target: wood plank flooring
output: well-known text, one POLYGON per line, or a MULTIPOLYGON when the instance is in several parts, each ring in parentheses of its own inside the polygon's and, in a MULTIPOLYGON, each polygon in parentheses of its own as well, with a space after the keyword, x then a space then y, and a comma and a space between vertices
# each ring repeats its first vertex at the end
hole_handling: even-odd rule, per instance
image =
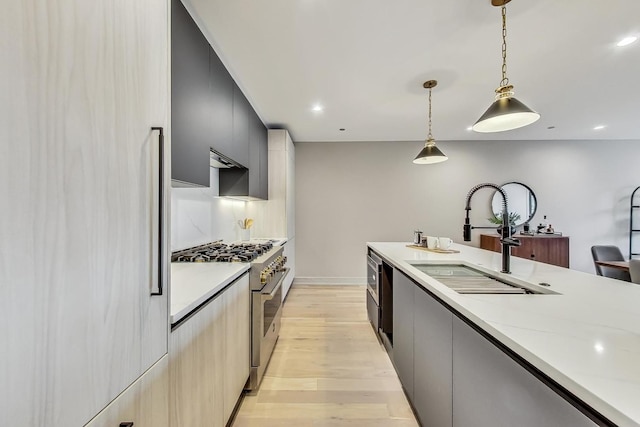
POLYGON ((291 289, 284 306, 280 337, 260 388, 256 394, 245 396, 232 427, 260 426, 265 427, 318 427, 357 426, 414 427, 418 425, 408 403, 391 362, 376 337, 367 319, 364 286, 295 286, 291 289))

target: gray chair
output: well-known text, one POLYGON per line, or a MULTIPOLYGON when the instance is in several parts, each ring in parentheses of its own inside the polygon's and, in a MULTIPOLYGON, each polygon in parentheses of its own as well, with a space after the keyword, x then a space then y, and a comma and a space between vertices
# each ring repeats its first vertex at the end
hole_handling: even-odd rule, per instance
POLYGON ((601 266, 595 263, 597 261, 625 261, 625 259, 618 247, 613 245, 596 245, 591 247, 591 251, 597 275, 625 281, 631 282, 631 278, 629 272, 624 270, 608 267, 601 266))
POLYGON ((629 261, 629 271, 631 280, 633 283, 640 284, 640 259, 632 259, 630 260, 629 261))

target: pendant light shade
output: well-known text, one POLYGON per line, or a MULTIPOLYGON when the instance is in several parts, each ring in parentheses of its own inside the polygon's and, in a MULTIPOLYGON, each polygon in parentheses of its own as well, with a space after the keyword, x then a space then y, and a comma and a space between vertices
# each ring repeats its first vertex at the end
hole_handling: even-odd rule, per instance
POLYGON ((475 132, 485 133, 498 132, 520 128, 530 124, 536 121, 540 118, 540 114, 532 110, 514 97, 503 97, 495 100, 491 105, 472 127, 475 132))
POLYGON ((507 32, 506 27, 506 4, 511 0, 492 0, 492 5, 502 7, 502 79, 499 86, 496 90, 496 99, 472 127, 474 131, 483 133, 500 132, 519 128, 535 122, 540 118, 540 114, 532 110, 514 97, 513 86, 509 84, 509 80, 506 75, 507 66, 506 59, 506 36, 507 32))
POLYGON ((439 163, 447 160, 449 158, 435 145, 435 141, 427 141, 424 147, 419 153, 413 161, 413 163, 418 164, 430 164, 439 163))
POLYGON ((431 89, 437 85, 437 80, 429 80, 423 84, 423 88, 429 89, 429 102, 428 125, 428 136, 423 149, 421 150, 413 161, 414 164, 430 164, 439 163, 447 160, 448 158, 440 149, 436 147, 434 139, 432 135, 431 105, 431 89))

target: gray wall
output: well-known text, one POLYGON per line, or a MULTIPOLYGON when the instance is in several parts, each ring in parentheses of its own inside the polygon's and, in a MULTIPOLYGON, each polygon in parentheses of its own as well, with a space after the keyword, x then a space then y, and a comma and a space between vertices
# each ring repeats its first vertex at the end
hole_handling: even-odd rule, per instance
MULTIPOLYGON (((493 141, 438 142, 439 147, 449 156, 448 162, 432 165, 413 165, 412 160, 423 145, 417 142, 296 143, 296 189, 297 283, 365 283, 365 242, 370 241, 410 241, 416 227, 431 235, 451 237, 455 242, 462 243, 465 198, 470 188, 481 182, 503 183, 518 180, 532 187, 538 198, 538 211, 531 224, 537 224, 545 214, 555 229, 570 237, 570 265, 572 269, 594 273, 589 247, 594 244, 617 244, 627 255, 630 193, 640 184, 638 165, 640 157, 640 141, 493 141)), ((491 189, 479 190, 473 198, 471 216, 473 225, 489 225, 491 189)), ((481 230, 474 230, 472 245, 478 246, 481 230)))

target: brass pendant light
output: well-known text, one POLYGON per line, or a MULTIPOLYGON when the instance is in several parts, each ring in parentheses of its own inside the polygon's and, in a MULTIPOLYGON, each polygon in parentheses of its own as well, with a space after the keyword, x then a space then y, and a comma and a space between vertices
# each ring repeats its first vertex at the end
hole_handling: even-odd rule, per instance
POLYGON ((434 139, 432 135, 432 128, 431 91, 437 84, 437 80, 429 80, 423 84, 423 88, 429 89, 429 99, 428 122, 428 136, 424 147, 412 162, 416 164, 430 164, 439 163, 447 160, 448 158, 441 150, 436 147, 434 139))
POLYGON ((509 85, 509 80, 506 75, 506 4, 511 0, 491 0, 492 6, 500 6, 502 9, 502 79, 499 86, 496 90, 496 95, 495 100, 491 105, 472 127, 473 131, 485 133, 506 131, 522 127, 530 124, 536 121, 540 118, 540 114, 530 109, 526 105, 514 98, 513 85, 509 85))

